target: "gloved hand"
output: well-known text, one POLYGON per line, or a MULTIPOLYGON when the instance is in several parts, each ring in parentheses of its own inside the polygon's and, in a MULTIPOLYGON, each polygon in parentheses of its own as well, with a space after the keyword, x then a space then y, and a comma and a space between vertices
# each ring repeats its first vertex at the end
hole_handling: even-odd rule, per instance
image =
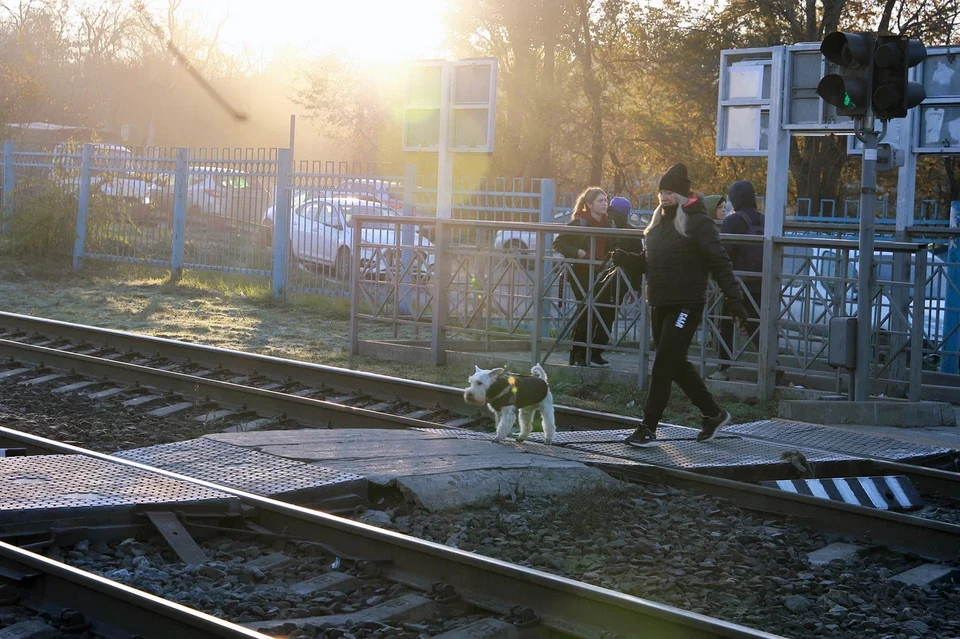
POLYGON ((623 268, 629 266, 630 262, 629 255, 626 251, 618 248, 611 253, 611 257, 613 264, 619 267, 623 268))
POLYGON ((610 254, 614 265, 623 269, 633 271, 637 274, 643 274, 646 270, 646 257, 644 252, 638 254, 625 251, 621 249, 617 249, 610 254))
POLYGON ((747 311, 743 303, 739 300, 734 300, 727 303, 727 307, 731 315, 739 328, 745 331, 748 318, 747 311))

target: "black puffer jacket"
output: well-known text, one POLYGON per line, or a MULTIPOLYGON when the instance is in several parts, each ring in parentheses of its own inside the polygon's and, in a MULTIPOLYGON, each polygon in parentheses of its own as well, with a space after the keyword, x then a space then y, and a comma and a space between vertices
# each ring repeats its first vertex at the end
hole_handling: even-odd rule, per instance
POLYGON ((683 304, 699 305, 705 303, 708 278, 711 274, 727 299, 741 299, 739 286, 734 275, 731 260, 720 242, 719 233, 715 223, 707 214, 700 198, 687 202, 683 210, 689 217, 686 238, 677 231, 674 223, 676 209, 667 208, 660 223, 646 235, 647 303, 652 306, 683 304))

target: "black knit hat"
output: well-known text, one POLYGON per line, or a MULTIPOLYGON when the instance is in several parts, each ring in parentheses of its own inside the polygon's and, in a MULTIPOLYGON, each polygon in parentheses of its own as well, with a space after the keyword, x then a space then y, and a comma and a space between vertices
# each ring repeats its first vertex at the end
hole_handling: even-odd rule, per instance
POLYGON ((670 191, 687 197, 691 190, 691 183, 688 177, 687 168, 683 163, 677 163, 669 168, 660 180, 658 189, 664 191, 670 191))

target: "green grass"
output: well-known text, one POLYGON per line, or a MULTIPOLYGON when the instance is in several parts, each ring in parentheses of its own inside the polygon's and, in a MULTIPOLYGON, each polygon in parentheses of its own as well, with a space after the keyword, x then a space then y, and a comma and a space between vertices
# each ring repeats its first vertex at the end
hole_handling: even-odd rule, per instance
MULTIPOLYGON (((168 269, 88 260, 79 274, 72 271, 68 257, 52 257, 26 262, 3 253, 0 245, 0 310, 169 338, 454 386, 463 386, 473 367, 451 365, 438 367, 352 356, 348 353, 349 298, 294 294, 283 303, 273 300, 270 279, 201 271, 186 271, 178 282, 171 281, 168 269)), ((585 381, 574 375, 556 372, 551 381, 556 403, 640 417, 644 395, 633 386, 585 381)), ((776 415, 776 402, 744 401, 721 393, 716 400, 732 414, 735 422, 755 421, 776 415)), ((699 425, 700 415, 679 390, 675 389, 663 420, 688 425, 699 425)), ((376 331, 382 330, 381 338, 390 338, 389 329, 365 328, 365 336, 376 337, 376 331)))

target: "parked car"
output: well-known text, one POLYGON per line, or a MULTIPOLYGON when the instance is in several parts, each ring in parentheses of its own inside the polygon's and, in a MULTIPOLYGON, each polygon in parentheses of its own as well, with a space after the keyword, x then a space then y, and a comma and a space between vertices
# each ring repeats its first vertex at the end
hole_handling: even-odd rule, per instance
MULTIPOLYGON (((140 173, 138 164, 131 151, 123 146, 108 144, 92 144, 93 150, 90 169, 90 192, 93 197, 99 194, 117 201, 129 212, 137 214, 154 187, 149 177, 140 173)), ((82 163, 81 155, 82 145, 63 143, 54 147, 51 174, 53 180, 62 188, 79 195, 82 163)))
MULTIPOLYGON (((187 206, 187 223, 193 225, 220 225, 227 222, 233 225, 258 225, 263 217, 263 213, 272 202, 270 194, 259 178, 241 170, 223 167, 198 165, 189 167, 186 192, 187 206)), ((175 175, 167 175, 149 191, 146 202, 162 218, 172 221, 176 182, 175 175)))
MULTIPOLYGON (((396 217, 396 212, 380 203, 354 197, 324 197, 306 200, 292 209, 290 224, 290 247, 293 257, 300 262, 328 267, 345 279, 349 278, 352 263, 351 254, 354 238, 353 215, 366 215, 396 217)), ((388 278, 397 270, 401 259, 395 247, 396 225, 364 223, 361 235, 362 242, 377 245, 363 248, 360 258, 361 267, 376 272, 380 278, 388 278)), ((431 249, 433 244, 417 232, 414 236, 414 245, 423 248, 414 250, 410 272, 420 277, 431 277, 435 258, 431 249)), ((271 208, 262 221, 263 226, 272 227, 274 222, 271 208)))
POLYGON ((370 200, 383 204, 394 211, 399 212, 403 210, 403 186, 401 182, 370 178, 350 178, 344 180, 333 189, 330 195, 334 197, 353 197, 370 200))

